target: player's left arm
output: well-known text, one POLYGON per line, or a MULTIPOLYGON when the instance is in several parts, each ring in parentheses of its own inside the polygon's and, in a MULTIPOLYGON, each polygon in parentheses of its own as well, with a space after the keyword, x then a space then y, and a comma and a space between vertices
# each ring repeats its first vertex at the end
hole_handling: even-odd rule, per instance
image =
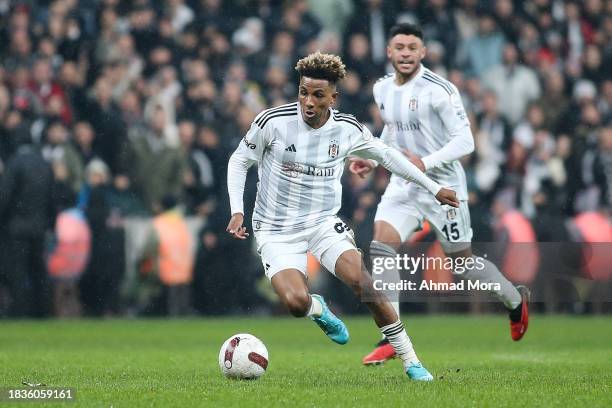
POLYGON ((433 108, 443 123, 446 130, 451 138, 442 148, 433 153, 421 158, 426 171, 451 162, 471 153, 474 151, 474 141, 469 122, 458 91, 453 85, 450 95, 444 88, 435 89, 432 99, 433 108))
MULTIPOLYGON (((352 157, 348 159, 350 162, 349 169, 352 173, 357 175, 363 179, 379 165, 378 161, 373 159, 364 159, 356 157, 352 157)), ((396 147, 397 146, 390 141, 390 131, 388 125, 385 125, 381 134, 380 139, 382 142, 390 146, 396 147)))
POLYGON ((368 128, 364 126, 363 131, 356 135, 352 140, 352 145, 348 154, 357 156, 366 159, 372 159, 377 161, 384 167, 393 173, 409 181, 413 181, 425 188, 443 204, 447 204, 457 208, 459 204, 454 191, 442 187, 432 180, 420 170, 403 155, 397 150, 385 144, 379 139, 374 138, 368 128))
MULTIPOLYGON (((364 159, 356 157, 350 157, 350 162, 349 171, 357 175, 363 179, 379 165, 378 161, 371 159, 364 159)), ((392 128, 386 122, 379 138, 386 144, 393 147, 398 148, 396 138, 392 128)), ((373 87, 373 95, 374 101, 382 117, 382 98, 381 81, 379 80, 373 87)))

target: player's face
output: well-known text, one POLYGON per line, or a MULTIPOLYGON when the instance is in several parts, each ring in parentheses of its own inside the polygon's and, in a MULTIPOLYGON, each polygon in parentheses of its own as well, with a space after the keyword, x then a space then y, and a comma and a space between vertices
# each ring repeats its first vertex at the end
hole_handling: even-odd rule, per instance
POLYGON ((337 96, 336 88, 334 84, 326 80, 310 78, 311 77, 301 77, 299 87, 299 101, 301 109, 301 113, 304 121, 313 128, 318 128, 322 126, 328 118, 328 113, 329 107, 335 103, 337 96))
POLYGON ((387 56, 394 68, 397 74, 407 79, 412 78, 416 73, 420 65, 421 61, 426 55, 426 49, 422 41, 419 37, 412 35, 398 34, 391 38, 387 47, 387 56))

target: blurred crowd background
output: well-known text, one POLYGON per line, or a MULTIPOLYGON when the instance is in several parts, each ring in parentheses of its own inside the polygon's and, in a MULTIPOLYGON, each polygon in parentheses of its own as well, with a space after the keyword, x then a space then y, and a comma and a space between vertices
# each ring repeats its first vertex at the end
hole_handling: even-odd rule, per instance
MULTIPOLYGON (((469 114, 476 145, 475 153, 463 161, 468 178, 475 241, 533 242, 538 241, 612 242, 610 215, 612 199, 612 0, 396 0, 308 0, 286 1, 264 0, 0 0, 0 316, 51 316, 269 312, 273 301, 251 242, 232 241, 224 232, 230 214, 225 180, 227 160, 259 111, 297 99, 295 64, 300 57, 317 50, 341 55, 349 71, 341 86, 337 109, 353 114, 378 136, 383 125, 372 97, 372 83, 391 70, 385 59, 386 34, 395 22, 421 23, 429 52, 424 64, 457 85, 469 114)), ((376 205, 389 179, 386 170, 380 169, 365 181, 345 173, 342 215, 354 228, 359 245, 368 247, 376 205)), ((247 182, 246 208, 252 207, 257 175, 252 171, 247 182)), ((610 288, 610 271, 597 276, 610 288)), ((335 282, 327 280, 326 289, 342 292, 335 282)), ((519 277, 528 283, 538 280, 535 274, 519 277)))

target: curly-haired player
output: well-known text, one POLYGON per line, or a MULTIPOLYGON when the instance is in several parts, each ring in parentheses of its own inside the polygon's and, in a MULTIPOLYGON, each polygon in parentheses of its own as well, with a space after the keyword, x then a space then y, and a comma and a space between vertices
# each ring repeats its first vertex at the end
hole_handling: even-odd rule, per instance
POLYGON ((458 206, 454 191, 442 188, 426 176, 398 151, 385 145, 351 115, 340 113, 332 109, 338 94, 335 84, 345 76, 345 66, 338 56, 316 52, 298 61, 296 68, 300 76, 298 102, 266 110, 258 115, 229 161, 228 172, 228 186, 232 216, 226 230, 236 239, 246 239, 249 235, 243 225, 243 194, 247 171, 252 164, 258 163, 259 183, 252 223, 259 253, 267 275, 280 299, 294 317, 310 317, 335 343, 344 344, 349 340, 349 333, 343 322, 331 312, 321 296, 309 293, 306 274, 307 251, 311 252, 323 266, 350 287, 356 295, 363 298, 377 325, 393 346, 396 353, 404 362, 405 370, 410 378, 417 380, 434 379, 418 360, 408 336, 396 313, 384 294, 374 291, 369 274, 364 270, 360 253, 356 248, 350 228, 336 215, 341 205, 342 186, 340 181, 347 157, 354 156, 376 160, 399 177, 416 182, 443 204, 458 206))

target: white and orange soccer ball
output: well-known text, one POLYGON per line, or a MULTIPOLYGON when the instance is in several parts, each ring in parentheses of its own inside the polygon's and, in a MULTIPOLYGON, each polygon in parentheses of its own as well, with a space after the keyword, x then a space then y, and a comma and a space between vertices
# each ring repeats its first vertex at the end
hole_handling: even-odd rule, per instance
POLYGON ((262 376, 265 372, 268 366, 268 352, 263 342, 256 337, 250 334, 237 334, 227 339, 222 346, 219 355, 219 365, 223 375, 229 378, 242 379, 256 379, 262 376))

